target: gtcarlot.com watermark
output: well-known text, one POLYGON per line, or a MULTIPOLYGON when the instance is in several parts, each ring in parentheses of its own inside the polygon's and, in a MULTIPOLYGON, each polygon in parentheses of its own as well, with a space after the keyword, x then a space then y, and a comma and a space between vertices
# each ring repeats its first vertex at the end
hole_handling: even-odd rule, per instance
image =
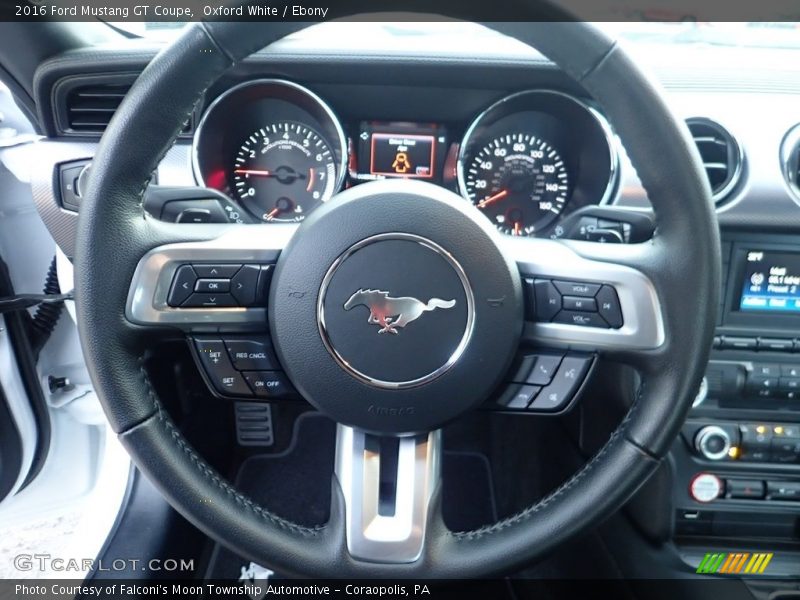
POLYGON ((194 560, 180 559, 152 559, 146 560, 127 558, 118 558, 111 561, 105 561, 93 558, 67 558, 55 557, 50 554, 40 553, 38 554, 20 554, 15 556, 13 562, 16 569, 23 572, 36 571, 56 573, 61 572, 85 572, 89 571, 104 572, 123 572, 138 571, 161 572, 192 572, 194 568, 194 560))

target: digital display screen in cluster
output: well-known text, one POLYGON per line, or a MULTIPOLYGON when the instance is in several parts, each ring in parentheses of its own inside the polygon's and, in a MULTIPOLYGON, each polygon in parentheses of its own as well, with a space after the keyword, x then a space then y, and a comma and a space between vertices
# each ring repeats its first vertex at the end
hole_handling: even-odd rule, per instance
POLYGON ((748 250, 745 255, 745 264, 739 308, 744 311, 779 312, 800 314, 800 253, 775 252, 756 250, 748 250))
POLYGON ((363 122, 360 128, 359 161, 359 178, 383 178, 390 177, 423 179, 430 180, 439 178, 440 163, 444 153, 445 135, 442 126, 406 123, 363 122))

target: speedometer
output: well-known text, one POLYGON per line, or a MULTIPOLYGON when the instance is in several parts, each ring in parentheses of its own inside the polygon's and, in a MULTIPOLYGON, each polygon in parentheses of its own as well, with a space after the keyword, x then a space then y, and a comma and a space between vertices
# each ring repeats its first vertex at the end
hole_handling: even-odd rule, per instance
POLYGON ((332 152, 325 140, 312 128, 296 122, 283 121, 265 125, 247 137, 236 152, 233 168, 233 192, 251 212, 265 221, 286 222, 301 222, 309 212, 331 197, 335 190, 336 174, 336 163, 332 152))
POLYGON ((548 225, 560 215, 567 201, 570 189, 569 177, 564 161, 556 150, 547 142, 530 133, 514 132, 492 138, 477 151, 466 164, 463 180, 466 194, 473 204, 486 214, 503 233, 520 236, 533 234, 548 225))

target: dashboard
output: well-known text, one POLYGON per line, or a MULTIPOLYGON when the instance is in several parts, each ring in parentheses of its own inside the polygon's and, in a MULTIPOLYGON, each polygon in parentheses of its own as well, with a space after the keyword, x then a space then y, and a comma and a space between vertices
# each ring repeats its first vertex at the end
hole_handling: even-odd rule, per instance
POLYGON ((368 113, 343 123, 322 97, 290 80, 258 79, 236 84, 216 97, 204 111, 195 134, 192 153, 194 176, 199 183, 217 190, 233 199, 240 210, 259 223, 300 222, 341 189, 372 180, 388 178, 421 179, 451 189, 476 206, 502 233, 517 236, 545 235, 556 238, 565 233, 559 222, 580 207, 607 203, 616 189, 618 170, 615 145, 606 119, 586 100, 561 91, 540 89, 516 92, 496 100, 468 122, 381 120, 368 113))

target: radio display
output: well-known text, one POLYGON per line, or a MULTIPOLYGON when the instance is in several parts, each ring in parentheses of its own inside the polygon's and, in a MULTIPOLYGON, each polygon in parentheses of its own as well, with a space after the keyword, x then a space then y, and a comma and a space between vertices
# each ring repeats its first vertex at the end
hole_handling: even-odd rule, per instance
POLYGON ((430 180, 439 178, 439 164, 443 155, 443 147, 446 140, 442 126, 413 123, 363 122, 360 127, 359 160, 359 178, 379 179, 389 177, 426 179, 430 180))
POLYGON ((773 312, 800 314, 800 253, 761 251, 763 250, 748 250, 745 254, 745 264, 739 306, 740 311, 750 311, 773 312))

